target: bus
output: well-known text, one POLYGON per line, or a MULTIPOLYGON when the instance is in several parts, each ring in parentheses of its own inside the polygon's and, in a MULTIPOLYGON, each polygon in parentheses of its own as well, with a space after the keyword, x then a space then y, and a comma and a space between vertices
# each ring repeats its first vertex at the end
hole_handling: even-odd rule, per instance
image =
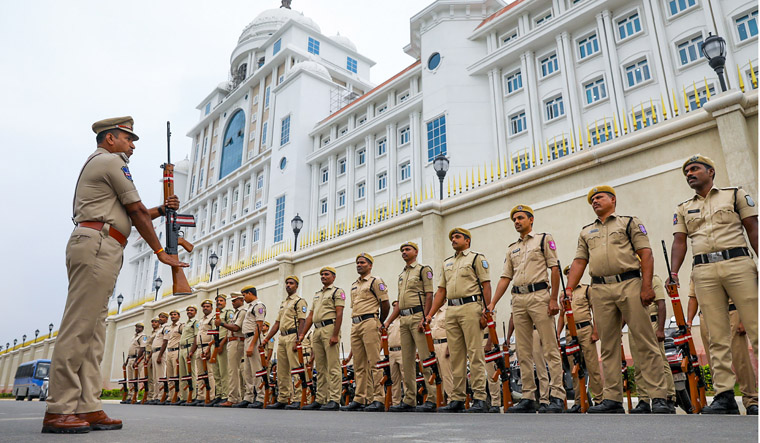
POLYGON ((23 363, 18 367, 15 375, 14 384, 12 392, 17 401, 27 399, 31 401, 34 398, 38 398, 42 401, 47 397, 47 393, 43 386, 48 378, 50 368, 51 360, 45 359, 39 359, 23 363))

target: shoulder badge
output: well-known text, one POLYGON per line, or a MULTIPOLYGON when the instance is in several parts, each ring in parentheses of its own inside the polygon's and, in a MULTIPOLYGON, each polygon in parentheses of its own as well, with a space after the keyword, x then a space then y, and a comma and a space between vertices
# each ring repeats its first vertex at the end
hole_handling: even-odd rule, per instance
POLYGON ((342 289, 340 292, 340 298, 343 300, 345 300, 346 296, 344 291, 342 289))
POLYGON ((644 235, 648 235, 648 234, 643 224, 639 224, 638 226, 640 230, 644 235))
POLYGON ((745 194, 746 203, 747 201, 748 206, 753 207, 755 206, 755 203, 751 197, 747 194, 746 196, 745 194))
POLYGON ((147 342, 148 338, 147 336, 143 336, 142 338, 144 342, 147 342))
POLYGON ((386 289, 386 285, 385 287, 384 283, 379 283, 379 285, 378 286, 381 291, 385 291, 386 289))
POLYGON ((258 309, 258 313, 261 314, 265 313, 264 312, 264 308, 262 307, 261 307, 258 309))
POLYGON ((133 181, 133 179, 129 170, 127 166, 125 165, 126 166, 122 166, 121 169, 128 180, 133 181))
POLYGON ((487 260, 483 259, 485 260, 482 260, 482 265, 484 269, 488 269, 489 266, 487 260))
POLYGON ((303 306, 301 310, 302 310, 303 313, 306 313, 307 311, 307 307, 305 306, 303 306))
POLYGON ((678 221, 677 217, 677 213, 674 213, 673 216, 673 225, 676 225, 678 221))
POLYGON ((433 278, 433 272, 430 270, 429 269, 426 275, 429 280, 432 280, 433 278))
POLYGON ((556 250, 556 243, 552 240, 551 239, 548 243, 549 248, 552 250, 556 250))

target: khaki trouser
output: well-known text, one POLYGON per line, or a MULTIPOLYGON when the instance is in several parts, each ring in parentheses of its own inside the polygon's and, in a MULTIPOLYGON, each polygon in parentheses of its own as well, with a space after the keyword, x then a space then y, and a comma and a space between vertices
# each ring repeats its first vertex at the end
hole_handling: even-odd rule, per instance
POLYGON ((209 389, 208 389, 210 400, 214 400, 214 394, 216 387, 215 380, 211 366, 208 362, 212 352, 212 345, 208 345, 204 347, 199 346, 194 355, 195 359, 195 365, 198 376, 197 381, 196 398, 205 401, 206 386, 205 381, 200 377, 204 375, 204 368, 203 364, 202 351, 207 351, 208 355, 205 361, 206 363, 206 369, 208 370, 205 374, 207 377, 209 384, 209 389))
POLYGON ((312 346, 315 358, 315 368, 317 372, 317 396, 316 401, 321 404, 325 404, 331 401, 340 404, 340 397, 342 389, 342 371, 340 357, 340 334, 338 334, 339 341, 334 345, 330 345, 330 339, 333 334, 335 325, 331 324, 320 328, 316 328, 312 335, 312 346))
POLYGON ((692 275, 695 285, 695 293, 710 333, 709 349, 711 357, 711 367, 713 374, 713 383, 716 394, 732 390, 737 379, 731 369, 731 345, 732 337, 728 311, 728 299, 731 298, 736 307, 756 356, 758 355, 758 272, 754 261, 748 257, 740 257, 715 263, 698 265, 693 268, 692 275))
MULTIPOLYGON (((641 401, 649 402, 650 398, 645 384, 641 382, 642 373, 639 365, 636 363, 640 357, 638 346, 638 342, 633 336, 629 336, 629 342, 634 363, 634 373, 639 399, 641 401)), ((658 342, 661 359, 660 366, 662 367, 663 375, 665 379, 667 387, 667 394, 669 398, 675 398, 675 387, 671 369, 665 353, 664 342, 658 342)), ((657 320, 651 323, 656 334, 658 326, 657 320)))
MULTIPOLYGON (((576 330, 579 342, 586 366, 586 371, 589 379, 588 386, 592 399, 595 404, 600 404, 603 400, 603 386, 600 371, 599 361, 596 344, 590 339, 593 332, 593 327, 589 325, 576 330)), ((580 392, 577 378, 573 378, 573 383, 575 395, 575 402, 579 405, 580 397, 580 392)), ((572 361, 568 362, 572 365, 572 361)))
POLYGON ((382 323, 375 317, 351 325, 351 348, 353 352, 356 386, 354 401, 364 405, 375 401, 384 402, 384 391, 382 383, 383 371, 376 368, 376 364, 380 359, 380 346, 381 342, 379 328, 382 323))
POLYGON ((138 364, 138 369, 134 369, 134 363, 137 359, 131 357, 127 359, 127 373, 128 387, 129 391, 127 400, 130 401, 135 391, 139 391, 140 387, 139 383, 135 381, 140 378, 139 375, 139 370, 142 366, 138 364))
POLYGON ((286 336, 280 335, 277 346, 277 371, 278 397, 277 401, 283 403, 291 403, 291 398, 299 398, 300 402, 300 396, 296 397, 293 387, 293 377, 291 377, 291 370, 300 366, 298 358, 297 352, 292 349, 298 335, 294 333, 286 336))
MULTIPOLYGON (((176 388, 179 384, 179 373, 178 369, 179 357, 179 350, 175 351, 169 351, 164 355, 167 357, 166 366, 166 370, 167 378, 169 386, 169 390, 167 399, 170 401, 173 398, 176 388)), ((177 395, 179 399, 179 391, 177 391, 177 395)))
POLYGON ((216 384, 216 390, 215 392, 216 398, 227 398, 229 388, 228 387, 229 380, 227 376, 228 370, 228 354, 225 348, 225 352, 221 352, 222 348, 220 350, 217 354, 216 363, 210 364, 210 368, 213 373, 216 384))
POLYGON ((164 390, 164 382, 166 379, 166 363, 168 351, 165 351, 161 358, 161 364, 158 363, 158 358, 160 351, 153 351, 152 368, 154 384, 151 398, 155 400, 161 400, 165 392, 168 400, 168 389, 164 390))
POLYGON ((153 390, 155 386, 155 379, 153 371, 153 356, 152 352, 146 353, 146 357, 141 365, 143 367, 143 371, 147 370, 147 383, 148 389, 146 393, 143 394, 148 396, 147 397, 146 401, 153 399, 153 390))
POLYGON ((659 348, 647 311, 642 305, 640 295, 642 281, 639 277, 621 282, 610 284, 592 284, 590 291, 591 301, 594 308, 594 316, 601 343, 601 354, 604 377, 604 399, 622 403, 623 395, 621 354, 621 331, 623 318, 625 318, 629 327, 629 340, 632 335, 638 343, 641 358, 636 363, 642 370, 642 381, 651 397, 664 399, 667 395, 666 383, 663 372, 659 348))
POLYGON ((253 345, 253 354, 249 358, 245 353, 250 347, 254 337, 252 336, 245 339, 243 353, 245 354, 243 365, 244 369, 245 391, 244 400, 252 403, 255 401, 263 402, 265 387, 258 388, 263 384, 263 377, 256 377, 255 374, 263 369, 258 347, 258 343, 253 345))
POLYGON ((452 393, 448 401, 466 401, 467 363, 469 359, 470 366, 470 385, 473 392, 473 400, 486 401, 486 370, 484 356, 484 350, 482 345, 484 332, 480 327, 480 321, 483 305, 478 302, 472 302, 459 306, 448 306, 446 317, 446 330, 452 366, 453 384, 452 393))
POLYGON ((244 343, 242 339, 237 339, 232 341, 227 342, 225 354, 227 354, 227 375, 228 387, 227 398, 229 402, 236 403, 240 403, 242 400, 240 381, 240 376, 241 360, 244 354, 244 343))
POLYGON ((51 363, 49 396, 47 400, 47 412, 57 414, 87 413, 102 410, 101 400, 102 380, 100 367, 103 357, 105 338, 105 320, 108 310, 108 301, 113 291, 122 263, 123 247, 115 240, 107 236, 108 230, 100 231, 77 226, 71 234, 66 250, 66 262, 69 284, 68 295, 51 363))
MULTIPOLYGON (((501 406, 502 400, 501 381, 500 376, 497 376, 495 381, 494 378, 497 367, 495 363, 486 363, 486 372, 489 395, 489 401, 491 406, 501 406)), ((490 342, 490 338, 487 332, 483 341, 484 353, 490 342)), ((489 350, 493 348, 489 348, 489 350)))
POLYGON ((527 294, 513 294, 512 301, 512 310, 518 358, 521 367, 522 393, 525 398, 533 398, 537 389, 532 371, 523 368, 534 368, 534 347, 533 330, 534 326, 541 340, 544 359, 548 364, 550 379, 550 396, 560 399, 565 399, 565 390, 563 384, 563 372, 561 356, 557 345, 555 321, 553 316, 548 315, 547 311, 550 295, 549 289, 545 289, 527 294))
MULTIPOLYGON (((733 369, 738 382, 743 404, 746 408, 752 405, 758 405, 757 379, 749 352, 748 336, 739 334, 737 330, 740 320, 738 312, 735 310, 729 312, 731 336, 731 349, 733 369)), ((705 354, 712 369, 711 357, 708 349, 710 341, 708 328, 701 313, 700 314, 700 332, 705 348, 705 354)))
POLYGON ((550 400, 550 380, 543 349, 539 333, 534 328, 533 335, 533 358, 536 369, 536 373, 538 380, 538 387, 539 403, 548 404, 550 400))
MULTIPOLYGON (((416 405, 416 375, 413 384, 409 385, 404 381, 402 381, 402 372, 403 362, 402 351, 390 351, 390 355, 389 359, 390 363, 392 386, 391 385, 392 395, 392 404, 398 404, 401 402, 405 395, 415 395, 415 400, 411 403, 412 407, 416 405)), ((413 363, 414 361, 416 366, 416 360, 413 358, 413 363)))
MULTIPOLYGON (((416 375, 417 369, 415 351, 418 355, 421 362, 429 357, 430 353, 428 349, 424 331, 419 331, 418 327, 423 317, 423 312, 408 316, 403 316, 399 318, 400 336, 403 358, 403 378, 405 387, 404 402, 409 405, 416 405, 416 375), (414 389, 405 389, 410 386, 414 386, 414 389)), ((429 401, 434 402, 436 397, 436 385, 430 383, 432 372, 431 368, 423 368, 423 373, 429 401)), ((396 401, 394 392, 394 404, 398 404, 396 401)))
POLYGON ((450 397, 453 392, 453 376, 451 366, 450 356, 445 356, 448 348, 448 343, 441 343, 439 344, 433 344, 438 362, 439 371, 442 379, 442 386, 445 393, 450 397))
POLYGON ((195 399, 195 394, 197 387, 195 380, 195 378, 197 371, 193 360, 190 365, 191 372, 188 374, 187 359, 189 352, 189 348, 183 349, 181 345, 179 353, 180 353, 179 360, 180 368, 179 372, 181 379, 190 376, 189 385, 193 388, 192 390, 187 388, 188 384, 188 380, 181 380, 181 388, 180 395, 187 403, 195 399))

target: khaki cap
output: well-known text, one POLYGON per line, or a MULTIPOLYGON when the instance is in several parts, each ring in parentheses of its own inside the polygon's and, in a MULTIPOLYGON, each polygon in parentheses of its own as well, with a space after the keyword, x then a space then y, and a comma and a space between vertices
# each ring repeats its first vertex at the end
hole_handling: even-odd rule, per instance
POLYGON ((203 304, 208 304, 212 306, 213 306, 213 301, 210 299, 205 299, 201 302, 201 306, 205 305, 203 304))
POLYGON ((409 241, 407 241, 400 246, 400 250, 407 246, 411 247, 418 251, 419 251, 419 248, 417 244, 413 242, 409 241))
POLYGON ((452 239, 454 234, 458 233, 466 237, 471 239, 471 235, 470 231, 464 228, 458 227, 456 227, 449 231, 448 237, 450 240, 452 239))
POLYGON ((682 167, 682 171, 686 176, 686 167, 691 164, 695 163, 699 163, 711 168, 715 169, 715 164, 713 160, 708 157, 704 156, 700 154, 695 154, 685 161, 682 167))
POLYGON ((190 305, 186 307, 186 311, 192 308, 193 309, 195 309, 197 313, 198 309, 197 306, 193 305, 190 305))
POLYGON ((374 258, 368 253, 363 252, 357 255, 355 261, 359 259, 359 258, 363 258, 367 260, 371 263, 373 264, 374 262, 374 258))
POLYGON ((524 212, 530 216, 531 217, 535 216, 534 215, 534 211, 530 206, 524 205, 516 205, 510 212, 510 219, 513 219, 515 213, 520 212, 524 212))
POLYGON ((591 189, 588 194, 587 200, 590 205, 592 203, 592 199, 596 194, 604 192, 613 195, 611 196, 616 196, 615 190, 611 186, 604 185, 598 186, 591 189))
POLYGON ((179 315, 180 314, 178 310, 174 309, 175 310, 172 310, 168 313, 170 314, 175 313, 179 315))
POLYGON ((158 317, 164 316, 163 317, 169 318, 169 314, 165 312, 160 312, 158 315, 158 317))
POLYGON ((137 326, 144 327, 144 324, 141 322, 139 322, 134 325, 137 326))
POLYGON ((334 267, 326 266, 322 268, 321 269, 319 273, 321 273, 320 274, 325 271, 329 271, 330 272, 334 274, 332 275, 337 275, 336 270, 334 267))
POLYGON ((244 286, 241 290, 241 292, 255 292, 256 289, 255 286, 251 285, 246 285, 248 286, 244 286))
POLYGON ((244 297, 242 293, 238 292, 232 292, 231 295, 231 299, 235 299, 242 298, 244 297))
POLYGON ((227 295, 223 293, 220 293, 215 296, 215 299, 222 298, 226 300, 227 299, 227 295))
POLYGON ((285 280, 286 281, 290 279, 290 280, 294 280, 296 283, 300 285, 300 281, 297 276, 293 275, 290 275, 286 277, 285 280))
POLYGON ((133 131, 134 121, 131 116, 125 116, 123 117, 118 117, 101 120, 94 123, 93 122, 92 129, 96 134, 113 129, 119 129, 134 135, 134 141, 140 140, 138 135, 133 131))
POLYGON ((158 317, 155 317, 151 319, 151 322, 158 322, 160 321, 158 317))

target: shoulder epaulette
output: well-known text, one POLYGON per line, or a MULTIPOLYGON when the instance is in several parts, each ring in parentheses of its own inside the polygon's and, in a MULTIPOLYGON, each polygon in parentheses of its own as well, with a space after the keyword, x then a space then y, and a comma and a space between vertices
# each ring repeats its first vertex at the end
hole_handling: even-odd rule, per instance
POLYGON ((737 190, 741 188, 739 187, 725 187, 721 188, 717 188, 720 190, 737 190))
POLYGON ((693 200, 693 196, 692 198, 690 198, 682 202, 677 205, 679 207, 684 204, 689 202, 693 200))
POLYGON ((509 248, 518 243, 519 240, 516 241, 508 245, 508 249, 509 248))
POLYGON ((594 224, 596 222, 592 222, 582 227, 582 229, 586 229, 585 228, 590 226, 594 224))
POLYGON ((452 256, 448 257, 445 259, 443 260, 445 261, 455 257, 453 254, 452 256))

